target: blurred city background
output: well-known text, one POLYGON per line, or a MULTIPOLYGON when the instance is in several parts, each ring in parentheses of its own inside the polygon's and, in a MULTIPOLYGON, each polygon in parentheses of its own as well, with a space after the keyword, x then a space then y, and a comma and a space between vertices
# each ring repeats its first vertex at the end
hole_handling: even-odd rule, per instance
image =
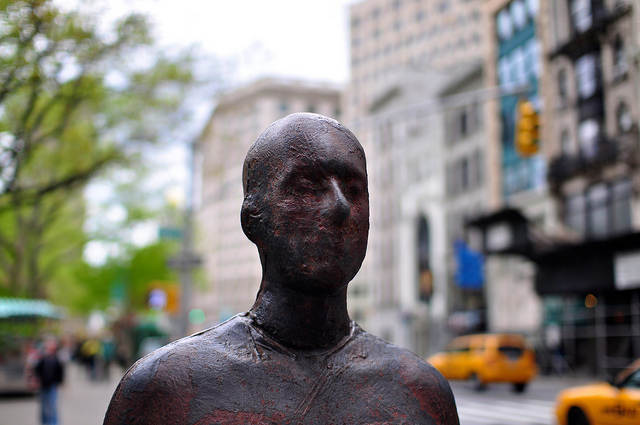
POLYGON ((99 424, 118 379, 135 360, 172 340, 214 325, 252 307, 262 274, 257 251, 240 230, 241 167, 248 147, 271 122, 293 112, 317 112, 340 120, 356 134, 367 153, 371 207, 371 226, 367 257, 349 288, 349 315, 365 329, 424 358, 444 350, 454 337, 477 333, 522 334, 534 351, 539 376, 520 397, 499 387, 479 394, 463 383, 454 383, 462 424, 552 424, 553 399, 562 388, 591 379, 609 379, 640 357, 640 0, 414 0, 248 1, 225 2, 149 0, 119 1, 26 0, 0 2, 0 393, 0 425, 38 424, 37 380, 34 371, 46 340, 57 340, 59 358, 67 365, 59 403, 62 424, 99 424), (496 417, 482 412, 485 403, 501 401, 496 417))

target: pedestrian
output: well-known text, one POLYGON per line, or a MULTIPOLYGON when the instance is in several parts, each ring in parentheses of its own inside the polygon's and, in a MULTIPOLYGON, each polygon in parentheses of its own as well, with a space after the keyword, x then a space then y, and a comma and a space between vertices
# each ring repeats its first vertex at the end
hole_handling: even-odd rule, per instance
POLYGON ((44 350, 44 354, 35 366, 35 372, 40 384, 41 418, 41 424, 46 425, 58 425, 57 404, 57 387, 64 381, 64 367, 57 354, 57 342, 53 339, 49 339, 45 341, 44 350))

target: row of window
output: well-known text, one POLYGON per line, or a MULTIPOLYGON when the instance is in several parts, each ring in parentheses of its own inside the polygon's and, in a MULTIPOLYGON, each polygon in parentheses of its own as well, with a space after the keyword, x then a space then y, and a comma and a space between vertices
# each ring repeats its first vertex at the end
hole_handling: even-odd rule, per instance
POLYGON ((594 16, 596 12, 602 8, 602 0, 570 0, 570 11, 572 28, 577 32, 584 32, 591 28, 594 22, 594 16))
MULTIPOLYGON (((441 14, 449 11, 452 7, 453 0, 439 0, 435 5, 434 9, 436 13, 441 14)), ((370 12, 370 19, 375 20, 379 19, 383 12, 383 9, 379 7, 375 7, 370 12)), ((351 20, 351 28, 358 28, 364 19, 368 19, 363 16, 354 16, 351 20)), ((397 13, 401 8, 404 3, 400 0, 393 0, 391 3, 391 8, 393 12, 397 13)), ((423 8, 419 9, 415 14, 422 14, 424 17, 425 12, 424 7, 435 3, 430 0, 414 0, 423 4, 423 8)), ((479 2, 479 0, 460 0, 461 3, 468 3, 471 1, 479 2)))
POLYGON ((536 79, 541 75, 540 48, 539 43, 535 38, 531 38, 528 42, 519 47, 514 48, 511 52, 500 58, 498 62, 498 76, 500 87, 507 89, 515 88, 529 83, 532 79, 536 79))
MULTIPOLYGON (((579 99, 586 100, 593 96, 602 86, 602 77, 601 56, 598 51, 588 53, 578 58, 575 63, 575 68, 577 88, 579 99)), ((629 66, 624 43, 621 36, 617 35, 613 43, 613 79, 622 78, 628 72, 629 66)), ((559 106, 568 106, 569 91, 567 70, 563 68, 557 72, 557 90, 559 101, 559 106)))
MULTIPOLYGON (((440 45, 437 43, 426 45, 424 50, 421 55, 426 57, 437 54, 440 52, 450 52, 451 49, 463 50, 472 46, 478 46, 481 42, 481 36, 477 31, 467 36, 462 35, 455 40, 448 41, 440 45), (428 51, 426 47, 429 47, 428 51)), ((371 54, 359 56, 352 56, 351 61, 351 66, 356 67, 369 61, 373 61, 377 60, 381 57, 388 57, 400 51, 405 47, 410 47, 414 40, 411 36, 404 40, 394 44, 387 44, 382 48, 374 50, 371 54)))
POLYGON ((447 144, 452 145, 457 143, 474 134, 482 128, 482 124, 481 107, 479 103, 474 103, 455 110, 447 116, 446 138, 447 144))
MULTIPOLYGON (((294 112, 290 104, 287 100, 281 100, 278 105, 278 112, 283 116, 289 113, 294 112)), ((318 109, 317 105, 310 103, 305 107, 304 112, 317 113, 318 109)), ((339 106, 335 106, 332 112, 333 116, 332 117, 336 119, 340 119, 341 114, 341 110, 339 106)))
POLYGON ((496 19, 497 29, 498 35, 501 40, 507 40, 513 37, 513 35, 524 28, 528 22, 534 21, 538 13, 539 7, 539 0, 514 0, 506 7, 499 12, 496 19))
MULTIPOLYGON (((598 153, 600 140, 602 140, 603 131, 601 120, 597 118, 590 118, 580 122, 578 126, 578 147, 581 155, 587 159, 595 158, 598 153)), ((629 107, 624 101, 620 101, 616 108, 616 125, 619 136, 629 133, 633 128, 633 118, 629 107)), ((574 151, 569 131, 565 129, 561 132, 560 139, 560 145, 562 154, 567 155, 571 155, 574 151)))
POLYGON ((484 165, 484 157, 483 152, 479 149, 475 149, 470 155, 462 157, 448 164, 446 170, 446 187, 447 195, 454 196, 479 188, 483 185, 484 177, 483 173, 484 165))
POLYGON ((590 238, 600 238, 622 233, 631 230, 631 208, 632 186, 630 180, 624 179, 609 183, 599 183, 590 187, 586 191, 568 196, 565 200, 564 207, 564 220, 566 225, 578 234, 590 238))
MULTIPOLYGON (((442 25, 435 24, 427 25, 430 29, 410 34, 405 40, 405 44, 410 44, 414 41, 425 40, 436 35, 457 30, 471 24, 474 25, 480 20, 480 11, 474 10, 467 15, 459 14, 454 22, 448 22, 442 25)), ((351 44, 353 48, 357 48, 365 41, 371 39, 378 39, 384 34, 384 29, 376 26, 371 33, 371 38, 358 36, 356 33, 352 33, 351 44)), ((396 33, 402 32, 407 32, 407 27, 406 23, 398 19, 393 22, 390 29, 396 33)))

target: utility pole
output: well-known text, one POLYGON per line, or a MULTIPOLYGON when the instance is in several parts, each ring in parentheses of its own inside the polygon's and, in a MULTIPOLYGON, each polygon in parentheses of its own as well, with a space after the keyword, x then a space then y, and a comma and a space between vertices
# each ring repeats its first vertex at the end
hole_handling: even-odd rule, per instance
POLYGON ((185 337, 189 331, 189 314, 192 304, 192 289, 193 285, 192 278, 193 269, 197 268, 202 262, 201 257, 196 254, 193 247, 193 220, 195 165, 196 158, 195 151, 195 142, 190 142, 188 146, 187 172, 187 189, 185 199, 185 204, 182 240, 181 249, 177 256, 168 260, 168 266, 178 271, 179 275, 181 291, 180 292, 180 311, 179 322, 174 334, 175 339, 185 337))

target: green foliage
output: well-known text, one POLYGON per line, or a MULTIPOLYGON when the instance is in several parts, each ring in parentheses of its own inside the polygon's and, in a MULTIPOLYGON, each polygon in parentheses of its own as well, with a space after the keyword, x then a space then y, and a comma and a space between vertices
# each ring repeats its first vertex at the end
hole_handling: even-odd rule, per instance
MULTIPOLYGON (((82 190, 89 181, 115 167, 139 168, 139 154, 144 144, 171 139, 186 120, 185 101, 188 91, 194 87, 193 58, 189 52, 171 56, 154 48, 147 18, 136 14, 124 17, 109 31, 97 30, 98 16, 60 10, 52 0, 0 1, 0 294, 35 297, 51 297, 62 302, 72 298, 81 311, 94 301, 80 301, 81 294, 94 294, 105 305, 109 286, 99 288, 99 282, 109 283, 115 270, 95 270, 82 263, 82 249, 88 237, 84 232, 85 206, 82 190)), ((150 213, 140 202, 127 205, 131 221, 148 217, 150 213)), ((146 279, 133 274, 126 278, 134 282, 146 279)), ((132 282, 131 294, 138 295, 132 282)))
POLYGON ((113 258, 101 266, 94 266, 84 263, 79 264, 73 272, 73 277, 60 285, 55 292, 51 294, 51 299, 57 304, 66 306, 74 313, 87 313, 95 309, 104 310, 111 304, 122 302, 127 310, 141 311, 146 309, 147 295, 151 283, 158 281, 176 281, 175 273, 167 267, 167 260, 175 252, 176 248, 174 244, 166 242, 159 242, 142 248, 132 248, 123 256, 119 258, 113 258), (120 290, 125 299, 117 300, 120 290))

